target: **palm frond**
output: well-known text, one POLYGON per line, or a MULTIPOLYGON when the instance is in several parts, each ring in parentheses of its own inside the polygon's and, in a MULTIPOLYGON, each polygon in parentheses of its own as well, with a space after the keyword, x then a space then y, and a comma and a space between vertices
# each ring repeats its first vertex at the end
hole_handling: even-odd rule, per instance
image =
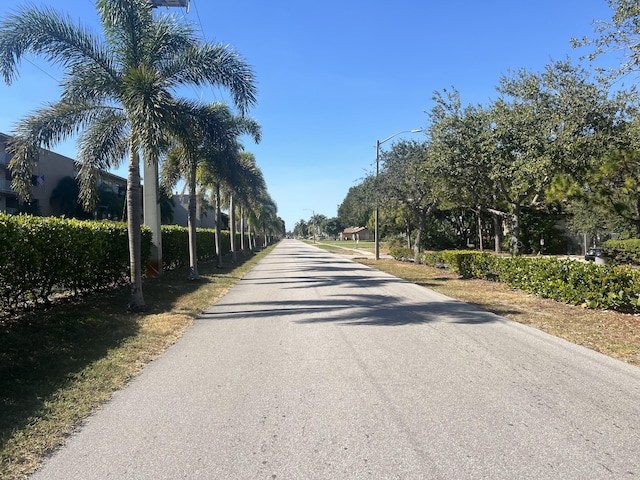
POLYGON ((257 92, 255 76, 252 68, 239 54, 229 47, 221 44, 205 44, 198 47, 195 46, 185 51, 166 66, 165 73, 168 80, 172 81, 174 85, 191 84, 198 86, 208 83, 212 85, 219 85, 228 89, 236 106, 243 116, 257 101, 257 92))
POLYGON ((51 9, 31 7, 21 9, 15 14, 5 17, 0 25, 0 73, 7 84, 11 84, 17 77, 17 66, 22 57, 28 53, 44 56, 51 63, 61 65, 66 68, 84 64, 90 64, 109 74, 113 74, 113 64, 109 55, 102 45, 98 38, 82 27, 73 23, 70 17, 66 17, 51 9))

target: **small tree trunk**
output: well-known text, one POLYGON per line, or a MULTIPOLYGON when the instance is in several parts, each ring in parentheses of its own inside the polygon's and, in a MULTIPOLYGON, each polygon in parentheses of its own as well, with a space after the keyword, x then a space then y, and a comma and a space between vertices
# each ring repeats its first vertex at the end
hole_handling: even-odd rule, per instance
POLYGON ((503 233, 502 228, 502 218, 498 215, 494 213, 492 216, 493 220, 494 235, 494 239, 495 243, 494 248, 495 253, 498 254, 502 252, 502 237, 503 233))
POLYGON ((482 229, 481 206, 477 206, 477 225, 478 231, 479 249, 482 253, 483 249, 484 251, 483 246, 482 229))
POLYGON ((414 252, 414 261, 417 262, 420 251, 421 240, 426 219, 427 213, 423 210, 421 213, 416 230, 416 235, 413 248, 414 252))
POLYGON ((512 204, 512 213, 511 217, 512 227, 510 246, 512 255, 517 255, 521 254, 522 245, 520 241, 521 237, 521 226, 520 222, 521 218, 521 206, 518 204, 512 204))
POLYGON ((130 147, 130 158, 128 170, 127 189, 127 219, 130 265, 130 275, 131 293, 128 310, 132 312, 142 312, 146 310, 146 305, 143 297, 142 286, 141 241, 141 214, 142 204, 140 178, 140 161, 137 146, 133 144, 130 147))

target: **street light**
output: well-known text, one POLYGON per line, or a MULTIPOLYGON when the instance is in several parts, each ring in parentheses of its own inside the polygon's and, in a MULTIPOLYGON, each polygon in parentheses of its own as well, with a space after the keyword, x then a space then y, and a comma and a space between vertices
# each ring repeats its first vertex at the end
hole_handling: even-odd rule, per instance
MULTIPOLYGON (((158 276, 162 274, 162 245, 161 222, 159 195, 158 164, 157 157, 150 162, 146 158, 143 162, 143 177, 144 181, 143 198, 143 213, 144 223, 151 229, 152 235, 151 255, 147 267, 147 272, 154 276, 158 276)), ((189 0, 149 0, 149 8, 166 7, 186 7, 188 12, 189 6, 189 0)))
POLYGON ((313 230, 313 242, 315 245, 316 241, 316 226, 315 222, 316 220, 315 215, 315 211, 312 209, 308 209, 306 208, 302 210, 310 211, 312 212, 313 230))
POLYGON ((188 9, 189 1, 187 0, 150 0, 149 2, 152 8, 163 6, 168 7, 187 7, 188 9))
MULTIPOLYGON (((404 133, 414 133, 425 132, 421 129, 414 129, 412 130, 404 130, 396 133, 388 137, 381 141, 376 140, 376 180, 379 172, 379 153, 380 145, 397 136, 404 133)), ((375 218, 375 229, 374 233, 375 249, 375 260, 379 260, 380 256, 379 249, 379 213, 378 202, 376 199, 375 218)))

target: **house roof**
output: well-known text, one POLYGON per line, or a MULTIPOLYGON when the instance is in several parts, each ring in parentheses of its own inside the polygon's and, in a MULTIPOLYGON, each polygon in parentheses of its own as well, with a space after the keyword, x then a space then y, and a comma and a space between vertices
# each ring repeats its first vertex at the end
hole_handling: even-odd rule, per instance
POLYGON ((362 232, 362 231, 367 230, 367 227, 348 227, 350 228, 345 228, 343 231, 344 234, 350 234, 362 232))

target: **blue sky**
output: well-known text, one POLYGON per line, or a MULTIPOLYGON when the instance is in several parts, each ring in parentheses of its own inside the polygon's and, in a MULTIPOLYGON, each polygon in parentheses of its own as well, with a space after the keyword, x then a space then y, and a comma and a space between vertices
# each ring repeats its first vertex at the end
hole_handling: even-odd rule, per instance
MULTIPOLYGON (((400 131, 426 127, 433 91, 454 86, 459 90, 464 104, 487 103, 496 97, 495 89, 502 74, 522 68, 539 71, 552 60, 564 59, 568 55, 576 59, 583 51, 571 49, 570 38, 593 34, 593 20, 609 20, 612 13, 606 0, 537 0, 533 2, 451 0, 447 1, 333 0, 306 2, 283 0, 191 0, 190 10, 171 10, 192 24, 205 41, 229 44, 253 66, 258 82, 258 104, 249 114, 262 125, 263 137, 261 144, 244 141, 245 149, 253 153, 289 231, 299 219, 309 219, 313 213, 334 217, 349 189, 375 168, 375 143, 400 131)), ((16 121, 45 102, 58 99, 60 72, 54 67, 31 57, 20 65, 20 79, 11 86, 0 83, 0 132, 10 133, 16 121)), ((99 27, 93 0, 30 0, 33 4, 53 7, 98 32, 99 27)), ((180 95, 205 101, 225 100, 224 90, 208 89, 180 91, 180 95)), ((26 2, 14 0, 0 4, 1 17, 26 2)), ((75 143, 68 142, 53 150, 75 158, 75 143)), ((126 178, 124 166, 114 172, 126 178)))

